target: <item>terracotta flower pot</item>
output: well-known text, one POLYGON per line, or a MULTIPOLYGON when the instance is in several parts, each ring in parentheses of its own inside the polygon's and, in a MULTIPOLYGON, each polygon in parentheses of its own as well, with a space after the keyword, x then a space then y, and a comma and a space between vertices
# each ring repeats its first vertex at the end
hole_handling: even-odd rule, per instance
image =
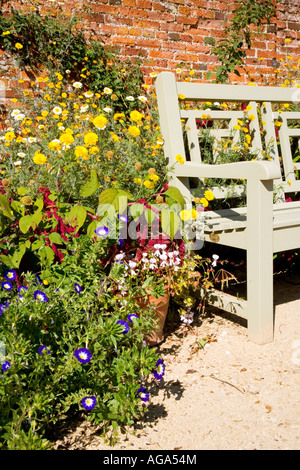
POLYGON ((169 303, 170 299, 170 295, 168 290, 166 290, 164 296, 156 298, 151 295, 149 295, 147 299, 147 304, 145 301, 143 302, 140 301, 139 304, 142 310, 147 310, 149 303, 155 306, 156 313, 155 318, 157 321, 157 325, 151 333, 145 336, 145 340, 148 346, 152 346, 161 343, 164 339, 163 331, 168 311, 169 303))

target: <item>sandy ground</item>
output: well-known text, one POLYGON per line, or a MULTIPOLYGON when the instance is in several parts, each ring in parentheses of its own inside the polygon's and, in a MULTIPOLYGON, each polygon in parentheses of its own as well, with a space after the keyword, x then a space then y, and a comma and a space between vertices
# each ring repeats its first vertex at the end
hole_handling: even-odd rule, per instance
POLYGON ((146 419, 127 431, 113 447, 103 440, 98 431, 89 423, 84 421, 55 443, 53 449, 115 450, 300 450, 300 276, 275 282, 275 342, 260 346, 250 342, 244 325, 214 314, 195 324, 184 338, 179 328, 169 333, 159 350, 167 366, 164 378, 150 389, 151 397, 146 419), (197 346, 197 341, 209 336, 210 340, 202 349, 197 346))

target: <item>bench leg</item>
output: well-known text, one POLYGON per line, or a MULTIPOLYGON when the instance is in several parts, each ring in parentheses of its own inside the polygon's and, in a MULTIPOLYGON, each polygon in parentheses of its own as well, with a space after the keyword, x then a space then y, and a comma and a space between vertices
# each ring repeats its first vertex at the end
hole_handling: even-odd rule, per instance
POLYGON ((273 185, 272 181, 265 181, 249 180, 247 183, 247 308, 248 336, 250 340, 258 344, 264 344, 273 341, 274 319, 273 288, 273 185))

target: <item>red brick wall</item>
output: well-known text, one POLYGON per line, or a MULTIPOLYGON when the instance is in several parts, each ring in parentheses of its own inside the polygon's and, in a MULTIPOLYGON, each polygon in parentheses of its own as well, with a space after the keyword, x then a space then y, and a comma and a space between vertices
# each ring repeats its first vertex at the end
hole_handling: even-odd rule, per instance
MULTIPOLYGON (((207 38, 214 38, 218 40, 224 36, 224 27, 223 22, 229 19, 236 4, 232 1, 222 0, 209 1, 205 0, 90 0, 91 13, 85 16, 86 26, 94 30, 96 35, 105 45, 115 47, 122 58, 139 59, 146 81, 150 83, 150 73, 165 70, 175 70, 180 62, 184 62, 186 67, 199 71, 201 79, 205 80, 205 72, 214 69, 218 63, 216 58, 210 54, 211 49, 205 42, 207 38)), ((249 77, 255 81, 259 81, 259 76, 269 77, 274 75, 274 68, 278 63, 286 61, 286 55, 292 56, 291 67, 300 67, 298 60, 300 56, 300 5, 299 0, 282 0, 282 3, 277 5, 276 15, 272 20, 270 25, 266 25, 264 29, 265 35, 254 40, 252 49, 247 50, 247 65, 249 76, 243 75, 240 80, 236 75, 232 75, 232 82, 241 81, 245 82, 249 81, 249 77), (284 42, 286 38, 291 39, 289 43, 284 42)), ((71 14, 74 8, 74 2, 66 0, 64 12, 71 14)), ((38 7, 42 15, 45 10, 46 1, 38 7)), ((8 67, 7 59, 2 58, 1 63, 8 67)), ((9 72, 9 67, 5 73, 7 79, 9 72)), ((47 4, 53 7, 53 1, 47 4)), ((16 76, 15 70, 11 75, 16 76)))

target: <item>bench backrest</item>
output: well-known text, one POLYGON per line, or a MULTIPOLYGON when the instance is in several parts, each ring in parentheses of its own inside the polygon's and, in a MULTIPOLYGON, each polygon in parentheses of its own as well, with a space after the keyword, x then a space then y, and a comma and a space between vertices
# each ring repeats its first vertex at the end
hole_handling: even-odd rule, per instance
MULTIPOLYGON (((230 145, 233 146, 243 130, 239 128, 239 124, 248 112, 248 130, 251 140, 248 150, 256 153, 256 159, 267 158, 276 162, 282 170, 282 178, 274 182, 278 190, 278 200, 284 200, 284 193, 300 191, 300 181, 298 176, 300 172, 300 157, 298 163, 292 151, 296 144, 300 153, 300 111, 288 111, 300 102, 300 88, 294 87, 282 87, 214 84, 182 82, 176 82, 175 75, 171 72, 161 72, 156 79, 156 90, 161 130, 164 141, 164 151, 170 168, 176 164, 176 157, 179 153, 186 160, 202 163, 201 148, 199 141, 199 121, 208 120, 215 123, 221 124, 219 128, 212 127, 207 130, 217 143, 230 138, 230 145), (196 103, 195 107, 183 106, 183 103, 196 103), (208 102, 213 105, 208 114, 207 105, 203 107, 208 102), (228 103, 230 107, 222 107, 224 103, 228 103), (230 103, 236 103, 234 107, 230 103), (289 127, 292 122, 293 128, 289 127)), ((215 197, 224 197, 224 190, 214 191, 215 197)), ((213 161, 217 159, 218 149, 213 151, 213 161)), ((241 195, 237 188, 236 196, 241 195)))

